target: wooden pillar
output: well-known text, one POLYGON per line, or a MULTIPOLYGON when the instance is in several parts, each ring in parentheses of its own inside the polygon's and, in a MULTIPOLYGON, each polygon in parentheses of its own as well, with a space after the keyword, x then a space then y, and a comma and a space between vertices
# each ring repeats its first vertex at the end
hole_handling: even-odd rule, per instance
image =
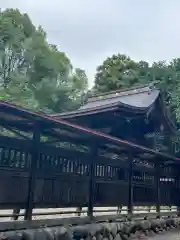
POLYGON ((18 220, 18 216, 19 217, 18 215, 20 214, 20 208, 14 208, 13 211, 13 215, 12 220, 18 220))
POLYGON ((40 131, 37 127, 34 131, 32 143, 32 150, 31 164, 29 173, 28 190, 27 202, 26 206, 24 219, 27 220, 31 220, 32 218, 32 214, 34 202, 35 183, 36 172, 38 159, 40 138, 40 131))
POLYGON ((89 173, 89 188, 88 205, 88 216, 92 217, 93 215, 93 206, 95 190, 94 188, 95 182, 94 175, 95 177, 95 165, 96 159, 98 156, 98 149, 97 145, 93 144, 93 145, 90 152, 89 157, 90 168, 89 173))
POLYGON ((81 216, 82 211, 82 207, 77 207, 76 210, 77 215, 80 216, 81 216))
POLYGON ((175 174, 175 184, 173 196, 173 206, 174 204, 177 208, 177 214, 180 218, 180 165, 178 164, 176 165, 175 174))
POLYGON ((160 203, 161 205, 160 196, 160 163, 156 163, 155 168, 156 166, 155 173, 155 179, 156 195, 156 211, 159 215, 160 213, 160 203))
POLYGON ((133 157, 132 152, 133 151, 129 150, 128 157, 129 166, 128 173, 128 214, 131 215, 132 215, 133 211, 133 157))

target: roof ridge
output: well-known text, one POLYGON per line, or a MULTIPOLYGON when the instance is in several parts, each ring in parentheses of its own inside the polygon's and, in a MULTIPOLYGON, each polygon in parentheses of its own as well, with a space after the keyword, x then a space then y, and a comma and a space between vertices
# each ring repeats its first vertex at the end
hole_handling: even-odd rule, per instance
POLYGON ((102 95, 100 94, 89 97, 87 103, 92 102, 100 101, 105 99, 110 99, 122 96, 126 96, 133 95, 145 92, 152 91, 154 88, 154 84, 153 86, 149 84, 149 85, 137 88, 138 87, 134 88, 136 87, 133 88, 122 90, 113 91, 102 94, 102 95))
MULTIPOLYGON (((148 83, 150 84, 146 84, 139 86, 135 86, 128 88, 119 89, 105 92, 99 93, 95 93, 90 96, 90 97, 103 96, 108 94, 112 94, 117 93, 124 92, 136 89, 138 89, 136 90, 148 87, 152 87, 152 83, 148 83)), ((154 84, 153 85, 154 87, 154 84)))

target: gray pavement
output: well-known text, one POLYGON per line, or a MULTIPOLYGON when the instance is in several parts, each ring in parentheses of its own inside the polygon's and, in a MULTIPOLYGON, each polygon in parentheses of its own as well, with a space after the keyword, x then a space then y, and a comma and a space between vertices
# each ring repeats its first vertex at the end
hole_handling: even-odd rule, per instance
MULTIPOLYGON (((53 214, 53 212, 65 212, 72 211, 76 212, 76 208, 49 208, 47 209, 35 209, 34 208, 33 213, 41 213, 41 214, 46 212, 52 213, 52 215, 49 215, 33 216, 33 220, 48 219, 54 219, 68 217, 76 217, 79 215, 76 213, 68 214, 53 214)), ((117 214, 118 207, 95 207, 94 210, 100 210, 103 212, 94 212, 94 216, 111 215, 117 214), (106 211, 108 210, 109 212, 106 211)), ((13 210, 11 209, 8 209, 4 210, 0 210, 0 222, 6 221, 10 221, 12 219, 9 217, 5 217, 1 218, 1 215, 6 214, 12 214, 13 210)), ((135 207, 134 209, 134 213, 148 213, 149 211, 144 206, 144 211, 139 211, 138 208, 140 208, 142 209, 141 205, 140 207, 135 207)), ((122 207, 121 215, 122 214, 127 214, 127 207, 122 207)), ((81 210, 86 211, 86 213, 82 213, 81 216, 87 216, 87 212, 87 208, 84 208, 81 210)), ((152 213, 156 212, 154 206, 152 206, 152 208, 150 212, 152 213)), ((172 208, 172 212, 176 211, 177 209, 174 205, 172 208)), ((169 210, 167 207, 161 212, 169 212, 169 210)), ((22 208, 21 213, 24 214, 24 210, 22 208)), ((19 217, 19 220, 23 220, 23 217, 19 217)))
POLYGON ((144 238, 144 239, 151 240, 180 240, 180 230, 177 231, 177 229, 175 232, 171 232, 163 234, 160 234, 156 235, 153 237, 144 238))

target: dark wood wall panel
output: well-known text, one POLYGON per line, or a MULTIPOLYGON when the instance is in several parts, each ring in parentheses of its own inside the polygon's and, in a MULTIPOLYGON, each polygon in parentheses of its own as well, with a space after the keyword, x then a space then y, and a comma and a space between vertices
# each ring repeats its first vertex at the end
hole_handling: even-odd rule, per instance
MULTIPOLYGON (((90 181, 93 187, 92 198, 93 206, 111 206, 128 205, 129 191, 129 164, 128 160, 112 159, 96 155, 92 160, 89 153, 66 150, 61 148, 49 147, 41 144, 35 151, 39 152, 35 155, 32 142, 4 137, 0 137, 0 208, 15 207, 25 207, 27 202, 29 188, 28 187, 32 163, 36 160, 37 163, 33 171, 34 183, 34 206, 39 208, 50 207, 87 206, 89 201, 90 181), (33 159, 36 155, 37 159, 33 159)), ((156 176, 157 171, 155 165, 137 159, 133 161, 132 172, 132 190, 133 196, 132 201, 133 205, 155 205, 157 201, 156 176)), ((178 203, 180 190, 179 177, 179 165, 167 166, 162 165, 160 169, 159 181, 160 197, 160 205, 168 205, 178 203)))

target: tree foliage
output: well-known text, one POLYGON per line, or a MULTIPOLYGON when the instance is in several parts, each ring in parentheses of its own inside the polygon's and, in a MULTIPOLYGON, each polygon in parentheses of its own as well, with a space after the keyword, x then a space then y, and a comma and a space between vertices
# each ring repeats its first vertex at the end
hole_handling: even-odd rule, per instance
POLYGON ((137 86, 140 86, 152 83, 156 84, 158 88, 160 88, 166 102, 170 107, 175 114, 176 112, 177 120, 180 121, 180 64, 180 58, 176 58, 169 62, 163 61, 158 61, 151 64, 145 61, 134 61, 129 57, 125 55, 117 54, 110 57, 105 60, 97 69, 95 77, 95 82, 94 91, 103 92, 107 92, 111 90, 115 90, 137 86))
MULTIPOLYGON (((81 69, 73 67, 71 62, 68 58, 65 53, 60 51, 55 45, 49 44, 46 38, 46 33, 41 26, 35 27, 27 14, 20 13, 18 9, 7 9, 4 11, 0 11, 0 99, 11 101, 19 105, 27 107, 34 110, 40 110, 48 113, 52 113, 71 110, 78 108, 82 102, 82 98, 87 90, 88 80, 85 71, 81 69)), ((180 58, 176 58, 169 62, 164 61, 160 61, 150 64, 145 61, 136 61, 125 55, 121 54, 117 54, 107 58, 97 69, 95 77, 95 84, 93 91, 103 92, 147 84, 151 83, 155 83, 161 90, 167 103, 176 114, 180 122, 180 58)))
POLYGON ((84 71, 78 68, 74 68, 65 53, 59 51, 57 47, 48 43, 46 39, 46 34, 42 27, 35 28, 27 14, 21 14, 18 9, 8 9, 0 12, 0 96, 1 100, 7 100, 29 108, 35 110, 41 110, 50 113, 70 110, 79 107, 81 103, 81 97, 87 89, 88 80, 84 71))

